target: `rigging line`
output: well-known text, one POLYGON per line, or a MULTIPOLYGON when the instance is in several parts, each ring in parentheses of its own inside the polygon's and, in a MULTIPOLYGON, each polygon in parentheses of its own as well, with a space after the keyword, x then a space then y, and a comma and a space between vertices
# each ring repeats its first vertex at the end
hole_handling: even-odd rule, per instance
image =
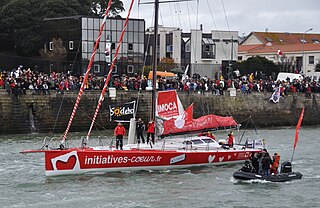
MULTIPOLYGON (((232 36, 230 28, 229 23, 225 9, 225 7, 223 1, 224 0, 221 0, 221 1, 223 8, 224 13, 227 25, 230 37, 232 38, 231 40, 232 42, 231 44, 233 44, 233 39, 233 34, 232 36)), ((235 53, 236 51, 234 46, 233 51, 232 53, 235 54, 237 53, 235 53)), ((233 57, 230 58, 233 59, 233 57)))
POLYGON ((192 27, 190 14, 189 8, 189 4, 187 1, 187 7, 189 22, 189 24, 190 32, 192 27))
POLYGON ((56 118, 52 131, 52 134, 54 132, 58 118, 59 117, 62 106, 64 99, 65 95, 64 94, 60 103, 60 105, 56 118))
POLYGON ((176 2, 175 4, 176 10, 178 17, 179 24, 179 28, 181 28, 181 22, 180 15, 181 11, 179 6, 176 2))
MULTIPOLYGON (((161 3, 172 3, 177 2, 180 3, 178 2, 182 3, 183 2, 194 1, 196 0, 168 0, 164 1, 164 0, 160 2, 159 1, 159 5, 161 3)), ((140 3, 141 4, 154 4, 154 1, 150 1, 152 2, 148 2, 140 3)))
MULTIPOLYGON (((212 11, 209 3, 208 0, 207 1, 207 3, 210 14, 215 27, 216 31, 218 31, 218 28, 214 19, 213 13, 212 11)), ((223 43, 221 44, 222 46, 223 52, 226 59, 228 59, 228 57, 226 51, 225 45, 223 43)), ((219 39, 220 42, 221 37, 219 32, 217 32, 219 39)))
MULTIPOLYGON (((159 7, 159 11, 162 25, 164 25, 164 22, 161 10, 159 7)), ((151 25, 151 27, 152 27, 152 26, 151 25)))
MULTIPOLYGON (((193 73, 196 73, 197 65, 197 58, 195 50, 196 52, 196 43, 193 44, 191 41, 191 45, 193 46, 192 48, 193 50, 191 51, 195 51, 193 53, 195 65, 193 68, 193 73)), ((197 0, 196 18, 196 25, 195 29, 197 29, 198 25, 198 21, 199 5, 199 0, 197 0)), ((195 39, 193 40, 197 40, 198 38, 198 32, 196 32, 195 39)), ((201 40, 202 42, 202 37, 201 40)), ((200 43, 201 45, 201 42, 200 43)))
MULTIPOLYGON (((142 71, 142 75, 141 73, 142 78, 144 78, 144 71, 146 64, 147 59, 148 51, 149 46, 151 37, 151 32, 149 32, 148 37, 146 51, 144 53, 144 59, 142 71)), ((139 102, 139 101, 141 94, 142 94, 140 88, 141 90, 142 82, 140 82, 139 89, 137 97, 137 102, 135 111, 136 113, 138 108, 139 102)), ((152 18, 151 25, 153 24, 154 18, 153 20, 154 14, 154 10, 153 8, 153 13, 152 18)))
MULTIPOLYGON (((91 122, 93 120, 92 117, 89 116, 86 112, 86 111, 79 107, 79 109, 91 122)), ((95 122, 95 126, 96 125, 100 127, 104 130, 106 130, 106 128, 102 125, 97 122, 95 122)))
POLYGON ((115 54, 114 59, 113 57, 112 63, 110 68, 104 85, 98 102, 93 118, 93 120, 90 126, 89 130, 87 134, 86 140, 88 141, 91 132, 95 121, 101 105, 104 99, 104 96, 108 86, 112 72, 114 68, 116 60, 117 60, 117 56, 119 52, 120 47, 122 44, 124 34, 126 30, 131 12, 133 6, 134 0, 132 0, 128 11, 128 14, 121 33, 120 39, 119 39, 115 54))
POLYGON ((174 17, 172 11, 171 4, 169 4, 170 12, 171 17, 172 21, 173 27, 175 26, 174 17))
MULTIPOLYGON (((80 51, 80 48, 81 44, 79 44, 83 42, 80 41, 78 45, 77 51, 73 62, 72 65, 72 71, 74 71, 75 63, 78 55, 80 51)), ((87 28, 88 21, 85 21, 84 27, 87 28)))
POLYGON ((86 72, 81 85, 77 98, 72 112, 66 129, 61 142, 61 146, 65 142, 67 135, 71 126, 72 122, 77 110, 82 95, 84 91, 84 88, 87 82, 88 77, 91 70, 91 67, 93 63, 94 59, 100 40, 106 21, 109 11, 111 7, 112 0, 109 0, 108 5, 106 9, 103 21, 100 27, 98 36, 96 40, 93 52, 91 56, 90 61, 87 68, 86 72))

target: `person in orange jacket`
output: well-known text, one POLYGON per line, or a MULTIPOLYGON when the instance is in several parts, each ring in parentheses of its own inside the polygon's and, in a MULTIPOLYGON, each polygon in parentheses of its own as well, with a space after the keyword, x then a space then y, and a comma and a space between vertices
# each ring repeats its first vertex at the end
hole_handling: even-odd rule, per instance
POLYGON ((151 137, 152 140, 151 141, 153 145, 155 142, 155 124, 153 120, 152 120, 148 123, 147 128, 147 144, 148 144, 150 140, 150 135, 151 137))
POLYGON ((115 129, 114 130, 114 134, 116 137, 116 149, 118 149, 120 145, 120 148, 122 151, 123 147, 123 137, 126 133, 126 131, 123 125, 121 125, 123 124, 119 122, 115 129))
POLYGON ((272 176, 272 174, 276 175, 278 173, 278 169, 280 161, 280 155, 278 153, 274 153, 273 160, 273 162, 270 169, 270 173, 272 176))

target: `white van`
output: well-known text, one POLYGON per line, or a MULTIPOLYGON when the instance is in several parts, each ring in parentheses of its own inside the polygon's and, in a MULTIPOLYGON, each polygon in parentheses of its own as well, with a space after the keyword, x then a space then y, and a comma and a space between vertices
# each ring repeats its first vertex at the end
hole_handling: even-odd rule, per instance
POLYGON ((303 80, 303 76, 301 74, 289 73, 280 72, 278 75, 277 80, 277 81, 281 80, 279 81, 287 81, 288 77, 290 80, 290 82, 293 82, 294 79, 303 80))
POLYGON ((320 77, 320 72, 315 72, 307 74, 311 79, 311 80, 315 81, 319 81, 320 77))

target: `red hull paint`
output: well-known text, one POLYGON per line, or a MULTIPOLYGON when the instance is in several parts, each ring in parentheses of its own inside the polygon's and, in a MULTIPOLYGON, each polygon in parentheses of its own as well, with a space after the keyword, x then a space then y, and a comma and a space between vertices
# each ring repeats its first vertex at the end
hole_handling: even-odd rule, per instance
POLYGON ((133 170, 149 170, 172 169, 196 166, 220 164, 233 163, 249 159, 251 153, 259 151, 254 149, 238 150, 205 151, 172 151, 150 150, 94 150, 89 148, 87 149, 51 150, 45 151, 45 167, 47 176, 55 175, 76 174, 90 172, 107 172, 133 170))

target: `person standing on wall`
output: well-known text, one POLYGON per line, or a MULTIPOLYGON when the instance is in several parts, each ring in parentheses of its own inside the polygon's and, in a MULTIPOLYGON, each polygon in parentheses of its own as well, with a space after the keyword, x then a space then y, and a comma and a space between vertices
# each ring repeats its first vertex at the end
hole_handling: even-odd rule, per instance
POLYGON ((119 122, 115 129, 114 130, 114 134, 116 137, 116 149, 118 149, 120 145, 120 148, 122 151, 123 149, 123 136, 125 135, 126 131, 123 125, 121 125, 123 124, 119 122))
POLYGON ((145 129, 145 125, 141 118, 139 118, 137 122, 136 128, 137 136, 137 142, 140 143, 141 141, 142 138, 142 143, 145 143, 145 139, 144 138, 143 133, 145 129))
POLYGON ((148 123, 147 128, 147 144, 148 144, 150 140, 150 135, 151 137, 152 140, 151 141, 153 145, 155 142, 155 124, 153 120, 152 120, 148 123))

